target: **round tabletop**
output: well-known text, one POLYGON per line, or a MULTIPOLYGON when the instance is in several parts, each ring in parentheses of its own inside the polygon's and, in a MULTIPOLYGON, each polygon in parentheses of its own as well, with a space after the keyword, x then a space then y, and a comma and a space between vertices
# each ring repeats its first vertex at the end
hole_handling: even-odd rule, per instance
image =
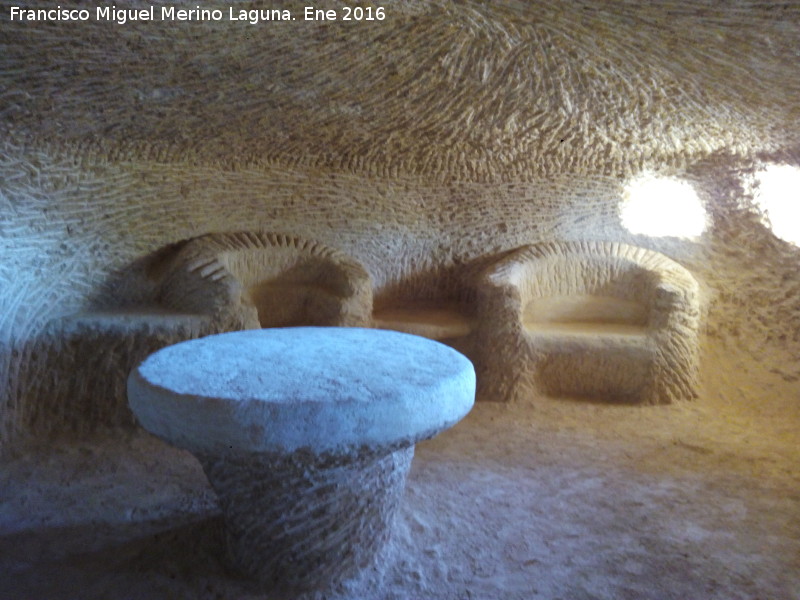
POLYGON ((475 375, 471 361, 453 349, 438 342, 403 333, 373 329, 322 327, 300 327, 241 331, 210 336, 176 344, 155 352, 134 370, 128 380, 128 403, 141 424, 149 431, 179 447, 202 452, 244 451, 285 453, 304 448, 320 453, 410 444, 433 436, 456 423, 468 413, 474 403, 475 375))

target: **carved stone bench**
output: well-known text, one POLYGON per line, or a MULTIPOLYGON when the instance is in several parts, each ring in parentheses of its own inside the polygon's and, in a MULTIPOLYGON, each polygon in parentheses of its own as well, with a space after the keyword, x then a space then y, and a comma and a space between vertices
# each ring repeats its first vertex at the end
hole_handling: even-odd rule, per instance
POLYGON ((696 398, 698 385, 700 306, 699 284, 685 268, 656 251, 612 242, 588 241, 580 242, 549 242, 518 248, 487 268, 479 284, 482 337, 492 341, 491 363, 478 376, 509 399, 528 398, 538 393, 554 396, 575 396, 655 404, 696 398))
POLYGON ((229 558, 240 570, 282 593, 324 589, 354 575, 372 563, 377 551, 388 539, 417 441, 430 438, 459 421, 472 408, 476 380, 471 362, 443 344, 402 333, 369 329, 304 327, 233 332, 177 344, 153 354, 131 373, 128 384, 129 404, 143 427, 167 441, 192 452, 200 461, 220 500, 226 523, 229 558))

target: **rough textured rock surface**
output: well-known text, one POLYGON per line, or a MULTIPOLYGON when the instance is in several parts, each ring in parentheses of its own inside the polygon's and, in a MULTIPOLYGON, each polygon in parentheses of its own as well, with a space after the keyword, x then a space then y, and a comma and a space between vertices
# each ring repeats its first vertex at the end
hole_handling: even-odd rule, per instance
MULTIPOLYGON (((387 20, 369 23, 276 22, 254 28, 233 23, 26 23, 9 21, 6 5, 0 12, 0 447, 17 453, 22 435, 82 431, 125 415, 101 407, 100 393, 73 400, 36 345, 58 348, 64 335, 49 333, 64 316, 150 303, 161 267, 158 250, 207 233, 263 230, 298 235, 341 250, 363 263, 375 283, 375 298, 451 296, 449 282, 477 259, 544 241, 610 240, 659 251, 690 270, 708 301, 701 341, 700 397, 688 406, 604 407, 527 398, 536 408, 507 423, 488 414, 448 453, 435 452, 412 486, 403 545, 390 587, 374 597, 481 598, 729 598, 792 597, 797 589, 797 461, 800 384, 800 250, 765 227, 750 179, 767 162, 800 166, 800 60, 800 2, 683 0, 503 1, 399 0, 385 3, 387 20), (621 224, 620 205, 628 180, 646 171, 691 182, 708 213, 708 230, 696 240, 633 234, 621 224)), ((227 578, 213 557, 212 527, 193 527, 214 502, 196 464, 183 478, 174 472, 184 457, 113 437, 99 446, 67 444, 33 454, 3 469, 8 551, 0 553, 23 597, 253 597, 254 592, 227 578), (164 489, 144 490, 144 474, 161 472, 164 489)), ((99 382, 68 383, 87 391, 99 382)), ((319 7, 336 9, 341 3, 321 0, 319 7)), ((299 12, 302 2, 281 3, 299 12)))
MULTIPOLYGON (((185 161, 256 167, 274 161, 388 178, 403 174, 462 180, 532 179, 563 172, 621 174, 651 166, 684 165, 723 150, 739 154, 777 150, 798 142, 797 131, 783 126, 796 118, 797 72, 794 56, 800 8, 795 2, 738 1, 733 7, 706 0, 638 2, 554 2, 409 1, 385 3, 385 20, 359 23, 304 22, 302 2, 283 3, 299 20, 262 24, 256 37, 252 28, 228 21, 117 25, 106 22, 71 23, 67 28, 42 23, 6 23, 9 37, 4 50, 4 64, 25 69, 5 69, 4 127, 30 140, 146 162, 185 161), (173 57, 171 69, 157 68, 165 56, 173 57)), ((322 0, 318 8, 339 8, 337 1, 322 0)), ((228 7, 225 3, 208 2, 203 8, 228 7)))
POLYGON ((68 432, 84 435, 99 427, 118 426, 133 427, 136 421, 128 408, 125 383, 131 369, 153 352, 171 344, 215 333, 217 329, 209 319, 201 315, 183 314, 152 307, 136 309, 79 313, 52 320, 39 334, 17 349, 17 371, 11 373, 6 392, 14 401, 20 426, 28 438, 68 432))
MULTIPOLYGON (((700 402, 644 407, 537 399, 536 411, 518 404, 478 403, 462 423, 430 441, 418 444, 395 525, 395 533, 379 563, 331 594, 299 594, 301 600, 464 600, 551 600, 558 598, 649 600, 795 599, 800 585, 800 473, 797 468, 798 409, 793 385, 737 352, 738 371, 726 372, 720 356, 713 358, 715 386, 700 402), (769 391, 770 401, 746 402, 750 388, 769 391)), ((226 567, 224 529, 219 504, 198 462, 191 456, 139 431, 98 435, 44 444, 5 463, 0 473, 0 573, 0 597, 11 600, 106 600, 110 598, 197 600, 269 600, 258 588, 226 567)))
MULTIPOLYGON (((406 2, 386 3, 387 19, 365 23, 291 21, 253 28, 228 21, 171 23, 55 23, 10 21, 4 9, 0 42, 0 237, 0 382, 0 444, 5 448, 31 429, 30 417, 45 400, 34 388, 50 374, 34 346, 57 319, 82 312, 149 303, 160 267, 158 249, 211 232, 277 230, 339 248, 365 265, 380 299, 413 282, 415 298, 453 296, 440 290, 474 260, 545 240, 613 240, 660 251, 690 270, 710 299, 702 348, 744 346, 756 363, 778 354, 770 366, 790 381, 800 382, 800 282, 797 276, 797 248, 774 237, 762 223, 748 179, 765 161, 800 165, 800 137, 796 99, 800 94, 800 62, 796 60, 800 2, 741 1, 731 5, 701 0, 686 2, 406 2), (646 170, 681 178, 695 185, 709 215, 709 230, 697 241, 632 234, 622 226, 618 210, 627 179, 646 170)), ((73 424, 54 415, 45 430, 68 430, 73 424)), ((286 2, 299 17, 302 3, 286 2)), ((755 389, 748 403, 765 400, 755 389)), ((338 8, 338 3, 322 1, 320 8, 338 8)))
POLYGON ((128 273, 112 284, 119 296, 104 306, 50 320, 42 332, 24 346, 19 362, 26 367, 12 379, 7 393, 22 407, 18 417, 25 433, 39 436, 61 430, 84 433, 98 426, 134 425, 134 419, 127 407, 125 382, 130 371, 149 354, 167 345, 220 332, 266 326, 313 325, 369 325, 372 307, 370 277, 360 264, 341 253, 309 240, 266 232, 244 232, 204 236, 162 248, 128 268, 128 273), (138 276, 144 273, 148 283, 136 291, 138 276))
POLYGON ((687 270, 660 253, 619 243, 596 242, 553 242, 520 248, 488 268, 478 287, 481 300, 480 324, 490 360, 479 374, 482 386, 503 392, 512 398, 528 398, 537 392, 555 395, 573 395, 661 404, 698 397, 699 337, 701 306, 698 284, 687 270))
POLYGON ((326 592, 375 565, 382 549, 390 538, 414 452, 413 446, 382 455, 366 452, 361 455, 318 456, 302 451, 286 455, 242 455, 200 456, 200 463, 218 497, 224 517, 229 558, 233 567, 258 580, 272 593, 326 592))
POLYGON ((324 592, 374 566, 390 533, 416 442, 433 437, 462 419, 474 404, 475 372, 469 360, 442 344, 402 333, 358 328, 302 327, 231 332, 173 345, 150 356, 131 373, 128 384, 129 403, 140 423, 149 431, 197 456, 218 496, 226 524, 227 543, 232 564, 274 593, 324 592))
POLYGON ((310 240, 280 234, 256 231, 205 235, 190 241, 173 256, 160 290, 160 300, 164 305, 179 311, 213 316, 222 323, 220 329, 231 328, 279 327, 303 325, 369 326, 372 309, 372 287, 369 275, 359 263, 342 253, 310 240))
POLYGON ((467 358, 440 343, 397 332, 357 328, 299 327, 230 332, 170 346, 151 355, 131 372, 128 382, 128 401, 139 422, 150 432, 179 447, 204 454, 227 452, 231 449, 247 453, 291 453, 304 447, 316 453, 348 454, 363 448, 379 451, 411 445, 454 425, 470 411, 475 398, 475 372, 467 358))

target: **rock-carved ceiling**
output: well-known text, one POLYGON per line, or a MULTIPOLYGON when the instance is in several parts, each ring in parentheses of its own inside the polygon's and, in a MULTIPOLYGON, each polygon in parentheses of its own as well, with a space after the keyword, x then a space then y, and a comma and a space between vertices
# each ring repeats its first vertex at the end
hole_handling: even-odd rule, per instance
MULTIPOLYGON (((158 160, 256 167, 269 164, 305 165, 375 177, 409 176, 466 181, 528 180, 557 173, 619 175, 654 165, 672 165, 717 152, 748 154, 797 146, 800 136, 800 2, 680 0, 641 3, 632 0, 591 2, 398 0, 370 4, 385 7, 385 19, 368 22, 304 22, 302 2, 282 3, 298 20, 254 25, 224 19, 218 22, 60 23, 11 21, 5 8, 0 38, 0 132, 15 143, 47 144, 117 160, 158 160)), ((203 8, 251 7, 243 2, 205 3, 203 8)), ((343 3, 319 2, 314 6, 340 8, 343 3)), ((171 2, 171 6, 197 6, 197 2, 171 2)))

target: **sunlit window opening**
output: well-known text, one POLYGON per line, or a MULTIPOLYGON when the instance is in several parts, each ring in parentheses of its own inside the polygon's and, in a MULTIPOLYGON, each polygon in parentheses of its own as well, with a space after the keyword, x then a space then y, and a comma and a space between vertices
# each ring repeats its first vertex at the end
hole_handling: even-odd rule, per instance
POLYGON ((800 168, 794 166, 772 164, 756 174, 755 199, 764 215, 764 222, 777 237, 796 245, 800 245, 800 168))
POLYGON ((642 174, 629 182, 625 189, 620 210, 622 225, 631 233, 662 237, 669 236, 693 239, 699 237, 707 227, 707 217, 704 207, 692 185, 679 179, 649 174, 642 174))

